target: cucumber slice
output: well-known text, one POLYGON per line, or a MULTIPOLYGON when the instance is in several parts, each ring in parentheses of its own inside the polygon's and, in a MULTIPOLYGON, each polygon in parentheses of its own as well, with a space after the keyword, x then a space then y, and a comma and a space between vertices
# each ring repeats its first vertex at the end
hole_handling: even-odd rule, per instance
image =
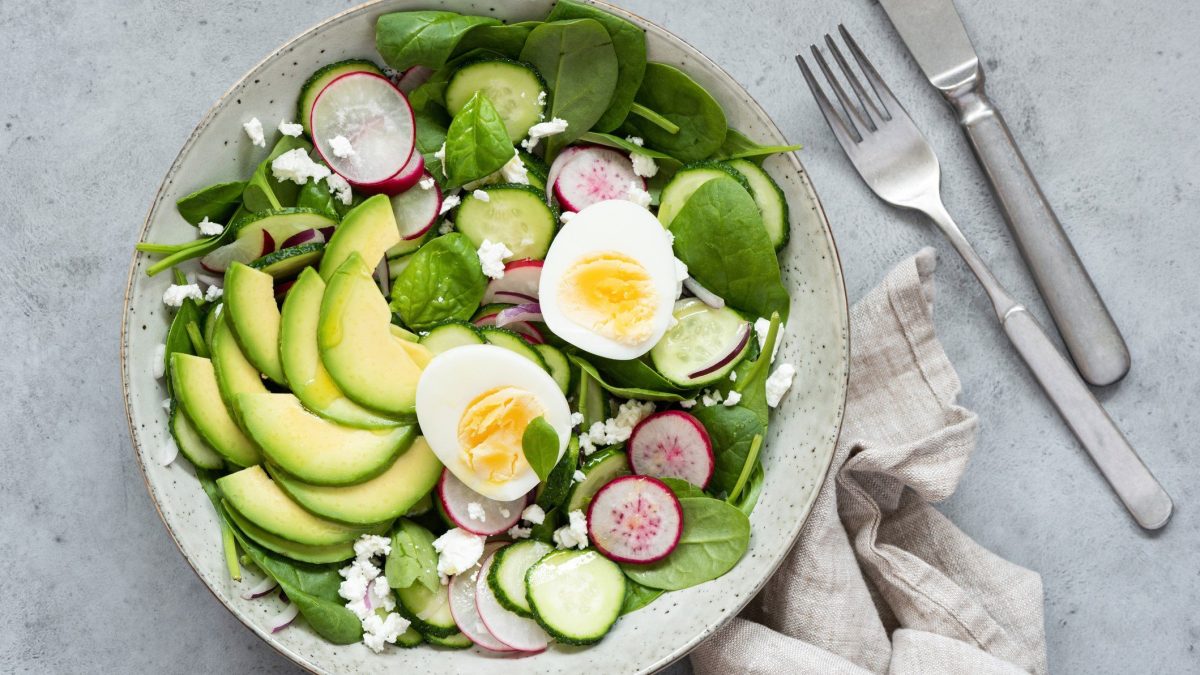
POLYGON ((459 650, 471 648, 474 644, 472 641, 460 632, 456 632, 452 634, 444 637, 429 633, 425 634, 424 637, 429 644, 440 647, 459 650))
POLYGON ((396 646, 403 648, 413 648, 418 646, 424 642, 424 638, 411 624, 404 632, 399 635, 395 642, 396 646))
POLYGON ((234 223, 235 235, 238 240, 250 238, 252 242, 262 242, 264 230, 278 246, 294 235, 309 229, 321 229, 335 227, 339 224, 327 214, 314 209, 298 207, 257 212, 241 218, 234 223))
POLYGON ((465 196, 461 204, 457 207, 456 228, 478 248, 486 239, 496 243, 503 243, 513 254, 505 260, 532 259, 539 260, 544 258, 557 229, 557 216, 546 202, 545 194, 539 189, 527 185, 503 184, 480 188, 488 194, 488 201, 477 199, 473 193, 465 196))
POLYGON ((433 328, 424 336, 420 339, 420 343, 424 345, 435 355, 456 347, 477 344, 483 344, 485 341, 478 329, 469 323, 457 321, 449 321, 433 328))
POLYGON ((587 460, 580 469, 585 477, 583 481, 572 484, 566 503, 565 512, 580 510, 586 511, 593 496, 605 485, 617 477, 632 474, 626 453, 621 447, 611 447, 594 455, 587 460))
POLYGON ((523 356, 549 372, 549 367, 541 354, 518 333, 507 329, 488 326, 481 329, 481 334, 487 343, 503 348, 523 356))
POLYGON ((398 257, 387 260, 389 280, 394 282, 407 267, 410 264, 415 253, 415 251, 411 253, 401 255, 398 257))
POLYGON ((203 469, 218 470, 224 467, 224 459, 203 437, 196 429, 177 402, 173 401, 170 416, 170 431, 181 453, 195 466, 203 469))
POLYGON ((298 561, 316 564, 322 564, 338 562, 354 557, 353 542, 348 542, 326 545, 310 545, 294 542, 275 535, 255 525, 242 515, 227 502, 222 500, 226 513, 241 532, 254 542, 274 552, 298 561))
POLYGON ((527 178, 531 186, 545 191, 549 172, 549 168, 545 162, 540 158, 524 150, 519 150, 518 154, 527 171, 527 178))
POLYGON ((782 190, 766 171, 759 166, 745 159, 728 160, 729 166, 744 176, 751 187, 751 192, 759 208, 765 228, 774 247, 777 251, 785 247, 790 235, 788 203, 782 190))
POLYGON ((294 246, 276 251, 251 262, 249 266, 267 274, 276 279, 284 279, 294 277, 305 268, 315 266, 321 259, 325 245, 319 242, 315 242, 294 246))
POLYGON ((597 642, 609 631, 619 615, 624 601, 626 581, 619 567, 594 550, 557 550, 545 556, 529 569, 526 579, 526 590, 529 603, 537 621, 549 634, 565 644, 585 645, 597 642))
POLYGON ((510 139, 515 143, 525 138, 530 128, 542 118, 545 110, 545 97, 540 95, 548 89, 537 72, 527 64, 505 59, 476 61, 460 67, 451 77, 445 91, 445 100, 448 113, 456 115, 477 91, 482 91, 494 105, 504 123, 510 139))
POLYGON ((313 73, 301 87, 298 101, 297 118, 304 128, 305 133, 311 135, 311 127, 310 123, 312 106, 319 93, 332 81, 343 75, 356 72, 366 72, 383 75, 382 71, 374 62, 364 59, 350 59, 326 65, 313 73))
POLYGON ((212 348, 214 332, 219 318, 223 311, 223 302, 217 304, 209 311, 204 320, 203 335, 204 341, 210 352, 212 348))
POLYGON ((746 319, 730 308, 712 308, 695 298, 686 298, 677 302, 673 312, 676 323, 651 350, 650 355, 655 369, 666 379, 682 388, 700 387, 727 378, 729 373, 749 352, 750 344, 749 333, 752 329, 746 319), (706 370, 703 374, 690 376, 706 370))
POLYGON ((544 542, 533 540, 523 540, 497 551, 490 567, 487 581, 501 606, 523 617, 534 618, 526 595, 525 578, 529 568, 548 553, 554 550, 553 546, 544 542))
POLYGON ((572 435, 568 443, 567 450, 538 489, 536 497, 536 503, 547 512, 561 504, 567 497, 574 483, 574 473, 578 466, 580 450, 578 436, 572 435))
MULTIPOLYGON (((450 610, 448 585, 443 585, 432 591, 420 583, 413 583, 409 587, 395 590, 399 613, 410 621, 427 639, 440 638, 450 638, 458 633, 458 629, 450 610)), ((433 644, 442 644, 440 641, 433 644)))
POLYGON ((541 355, 548 370, 564 394, 569 392, 571 380, 571 370, 569 361, 563 352, 557 348, 547 344, 539 344, 532 347, 541 355))
POLYGON ((662 190, 657 218, 664 227, 668 227, 686 202, 698 188, 709 181, 719 177, 726 176, 734 178, 749 192, 753 193, 751 186, 743 175, 725 163, 713 161, 706 161, 686 165, 681 168, 662 190))

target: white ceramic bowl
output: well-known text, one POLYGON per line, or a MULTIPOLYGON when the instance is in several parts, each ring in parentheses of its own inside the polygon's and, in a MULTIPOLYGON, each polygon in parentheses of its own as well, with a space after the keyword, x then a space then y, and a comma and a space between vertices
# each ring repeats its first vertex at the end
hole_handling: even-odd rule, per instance
MULTIPOLYGON (((733 570, 718 580, 666 595, 644 609, 622 618, 600 644, 585 648, 554 646, 544 654, 499 662, 478 650, 390 649, 378 656, 361 645, 335 646, 313 634, 301 622, 273 636, 266 628, 268 618, 280 608, 275 600, 242 601, 241 587, 226 576, 216 516, 185 459, 163 467, 159 461, 168 438, 167 420, 161 404, 166 394, 163 382, 152 376, 156 349, 164 340, 171 312, 160 300, 171 275, 145 276, 151 256, 135 255, 130 273, 122 332, 122 371, 130 431, 147 487, 169 532, 190 565, 224 605, 270 645, 301 666, 317 672, 475 673, 497 666, 509 673, 652 673, 679 658, 743 607, 773 572, 797 536, 830 463, 841 421, 848 365, 848 313, 839 260, 824 214, 799 161, 791 154, 771 158, 766 165, 786 193, 791 206, 791 240, 782 258, 792 299, 792 318, 780 358, 797 366, 796 384, 774 415, 763 457, 767 478, 753 518, 750 550, 733 570)), ((188 139, 159 189, 141 235, 144 241, 185 241, 196 236, 174 209, 176 199, 208 184, 248 176, 264 153, 250 144, 240 125, 254 115, 270 125, 280 119, 293 119, 299 85, 318 66, 355 56, 380 60, 374 48, 374 20, 385 12, 410 9, 444 9, 511 20, 541 19, 550 11, 552 0, 509 2, 461 0, 383 0, 342 12, 285 44, 245 75, 208 113, 188 139)), ((724 71, 680 39, 652 23, 612 6, 600 6, 645 28, 650 58, 679 66, 710 91, 723 104, 731 126, 766 144, 787 142, 762 109, 724 71)))

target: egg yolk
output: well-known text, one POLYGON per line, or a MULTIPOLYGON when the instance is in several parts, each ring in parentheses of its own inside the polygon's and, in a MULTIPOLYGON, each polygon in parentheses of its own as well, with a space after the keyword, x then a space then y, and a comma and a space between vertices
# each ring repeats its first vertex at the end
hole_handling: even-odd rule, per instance
POLYGON ((638 344, 650 338, 654 331, 654 320, 659 302, 651 276, 642 265, 630 257, 614 251, 591 253, 577 260, 564 274, 558 288, 558 300, 566 317, 598 334, 624 344, 638 344))
POLYGON ((545 411, 537 398, 530 392, 514 387, 500 387, 481 394, 468 404, 459 420, 458 439, 464 461, 481 479, 494 483, 507 482, 529 467, 522 449, 522 440, 525 429, 532 420, 543 415, 545 411))

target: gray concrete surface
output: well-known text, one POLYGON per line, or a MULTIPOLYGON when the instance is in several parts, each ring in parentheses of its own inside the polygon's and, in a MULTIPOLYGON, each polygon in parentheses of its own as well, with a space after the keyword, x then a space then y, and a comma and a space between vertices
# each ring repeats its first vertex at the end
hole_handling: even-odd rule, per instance
MULTIPOLYGON (((868 1, 755 0, 754 9, 715 0, 626 0, 625 6, 667 26, 729 69, 761 101, 792 140, 808 145, 802 154, 836 229, 851 298, 858 298, 897 260, 929 243, 945 253, 937 275, 939 332, 963 379, 963 401, 981 414, 980 446, 957 494, 943 508, 956 523, 996 553, 1044 574, 1050 667, 1059 673, 1196 672, 1200 669, 1200 532, 1193 432, 1200 419, 1200 307, 1199 156, 1194 129, 1200 121, 1200 7, 1184 0, 1132 3, 1120 0, 960 1, 971 32, 989 68, 992 91, 1128 339, 1135 363, 1128 379, 1099 393, 1179 506, 1173 524, 1156 536, 1139 531, 1129 520, 994 326, 980 290, 929 227, 876 201, 852 174, 804 89, 789 55, 844 22, 856 33, 942 156, 947 203, 1002 278, 1046 318, 978 169, 940 101, 903 52, 878 6, 868 1)), ((230 84, 275 45, 351 3, 339 0, 223 0, 201 3, 103 0, 0 3, 0 78, 8 88, 0 98, 0 344, 9 345, 0 361, 6 411, 0 418, 0 559, 9 571, 0 606, 0 672, 291 672, 295 669, 222 610, 188 568, 156 517, 132 458, 118 389, 118 324, 129 253, 155 188, 197 119, 230 84)))

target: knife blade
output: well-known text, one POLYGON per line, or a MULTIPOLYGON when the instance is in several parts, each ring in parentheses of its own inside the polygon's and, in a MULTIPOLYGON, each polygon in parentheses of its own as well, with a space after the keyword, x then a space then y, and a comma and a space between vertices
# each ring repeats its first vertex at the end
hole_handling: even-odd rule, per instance
POLYGON ((952 0, 880 0, 886 13, 917 63, 931 83, 940 90, 947 91, 971 82, 980 72, 978 57, 952 0))

